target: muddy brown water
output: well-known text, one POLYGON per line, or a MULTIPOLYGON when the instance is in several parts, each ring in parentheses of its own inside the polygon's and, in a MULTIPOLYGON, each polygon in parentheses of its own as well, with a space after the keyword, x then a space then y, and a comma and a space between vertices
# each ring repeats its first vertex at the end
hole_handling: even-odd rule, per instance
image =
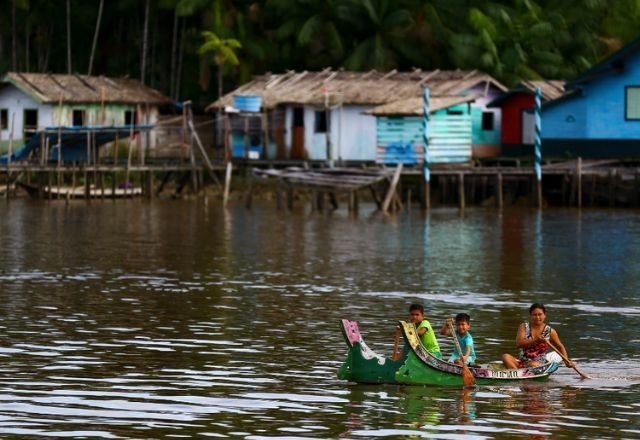
MULTIPOLYGON (((640 212, 627 210, 470 210, 438 209, 425 216, 416 211, 390 217, 378 215, 365 203, 356 219, 341 210, 328 214, 280 211, 259 201, 250 212, 238 203, 225 210, 212 198, 187 201, 43 202, 16 199, 0 205, 0 311, 0 435, 4 438, 247 438, 251 439, 352 438, 640 438, 640 338, 637 333, 640 314, 640 212), (504 351, 513 351, 515 332, 534 300, 548 305, 548 322, 556 328, 579 367, 594 378, 583 381, 573 371, 563 367, 545 383, 486 386, 468 392, 455 388, 357 385, 338 380, 335 373, 347 351, 337 324, 340 317, 358 320, 366 340, 376 352, 391 353, 395 321, 405 318, 409 302, 425 303, 428 317, 436 327, 458 310, 470 312, 477 353, 481 361, 497 360, 504 351)), ((441 339, 445 353, 452 347, 441 339)))

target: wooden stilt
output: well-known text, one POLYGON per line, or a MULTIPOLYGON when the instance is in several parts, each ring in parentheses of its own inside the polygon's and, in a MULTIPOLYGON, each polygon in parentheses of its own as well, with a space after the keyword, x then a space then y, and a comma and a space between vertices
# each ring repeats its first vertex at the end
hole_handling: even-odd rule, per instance
POLYGON ((388 213, 393 196, 396 191, 397 186, 402 172, 403 163, 398 164, 390 185, 386 196, 384 201, 382 205, 382 212, 388 213))
POLYGON ((337 210, 339 207, 336 195, 334 191, 332 191, 328 193, 329 199, 332 209, 333 210, 337 210))
POLYGON ((576 172, 577 176, 577 204, 578 208, 582 208, 582 161, 581 157, 578 157, 577 162, 577 168, 576 172))
POLYGON ((616 176, 616 170, 617 169, 613 168, 610 170, 609 177, 609 203, 610 207, 614 207, 615 205, 615 194, 616 184, 615 180, 616 176))
POLYGON ((536 182, 537 204, 539 209, 543 207, 542 190, 542 180, 536 178, 536 182))
POLYGON ((294 200, 294 190, 292 185, 287 183, 286 190, 287 204, 287 208, 290 212, 291 211, 293 210, 294 200))
POLYGON ((232 172, 232 162, 228 161, 226 165, 225 181, 223 197, 223 205, 226 206, 228 201, 230 189, 231 180, 232 172))
POLYGON ((634 186, 633 190, 634 198, 634 206, 639 206, 640 198, 640 175, 638 169, 635 170, 634 181, 634 186))
POLYGON ((72 185, 70 194, 73 199, 75 196, 76 176, 76 169, 75 162, 72 166, 72 185))
POLYGON ((111 198, 115 200, 116 198, 117 180, 117 173, 113 171, 112 176, 111 188, 112 190, 112 196, 111 198))
POLYGON ((411 211, 412 207, 411 205, 412 201, 412 192, 411 188, 408 188, 407 191, 406 205, 408 211, 411 211))
POLYGON ((503 198, 503 177, 502 173, 498 173, 497 178, 497 186, 496 190, 497 194, 496 196, 497 200, 497 204, 498 208, 502 209, 504 205, 503 198))
POLYGON ((253 192, 254 188, 254 178, 251 174, 248 180, 248 187, 246 191, 245 198, 245 208, 247 209, 251 209, 252 205, 253 192))
POLYGON ((596 200, 596 190, 597 178, 597 174, 593 174, 591 178, 590 203, 589 201, 589 206, 595 206, 596 200))
POLYGON ((461 209, 465 209, 465 190, 464 173, 459 173, 458 177, 459 207, 461 209))
POLYGON ((368 187, 371 193, 371 195, 379 210, 382 210, 382 201, 379 196, 376 190, 374 185, 369 185, 368 187))
POLYGON ((275 193, 276 209, 281 211, 282 207, 282 194, 283 186, 282 181, 283 180, 279 179, 278 180, 275 187, 275 193))

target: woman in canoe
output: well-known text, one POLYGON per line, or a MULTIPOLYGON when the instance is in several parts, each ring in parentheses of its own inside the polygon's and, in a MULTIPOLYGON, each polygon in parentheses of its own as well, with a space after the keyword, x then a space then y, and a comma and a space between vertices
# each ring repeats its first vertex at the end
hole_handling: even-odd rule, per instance
POLYGON ((569 359, 565 348, 559 338, 557 332, 545 323, 546 315, 546 311, 545 306, 539 303, 534 303, 529 309, 530 316, 529 321, 522 324, 519 327, 516 340, 516 347, 521 350, 519 357, 515 357, 509 354, 503 354, 502 359, 505 367, 509 369, 523 368, 537 366, 548 362, 545 355, 551 348, 548 342, 549 340, 557 350, 566 358, 565 365, 571 368, 575 367, 569 359))

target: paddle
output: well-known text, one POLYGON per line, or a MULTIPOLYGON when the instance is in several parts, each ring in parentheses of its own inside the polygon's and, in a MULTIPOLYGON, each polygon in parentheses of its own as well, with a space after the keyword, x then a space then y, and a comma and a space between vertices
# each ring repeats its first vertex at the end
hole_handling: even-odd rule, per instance
POLYGON ((563 354, 561 353, 559 349, 555 347, 549 339, 546 340, 548 344, 565 362, 570 363, 573 365, 573 369, 584 379, 590 379, 590 376, 587 375, 578 369, 573 362, 569 359, 563 354))
MULTIPOLYGON (((466 387, 471 387, 476 385, 475 379, 471 371, 466 363, 462 363, 462 375, 463 385, 466 387)), ((453 326, 452 320, 447 320, 448 326, 454 341, 454 343, 460 356, 462 356, 462 351, 453 326)))
POLYGON ((396 361, 399 359, 400 355, 399 351, 398 353, 399 341, 400 332, 401 332, 399 325, 396 328, 394 346, 392 356, 392 360, 396 361))

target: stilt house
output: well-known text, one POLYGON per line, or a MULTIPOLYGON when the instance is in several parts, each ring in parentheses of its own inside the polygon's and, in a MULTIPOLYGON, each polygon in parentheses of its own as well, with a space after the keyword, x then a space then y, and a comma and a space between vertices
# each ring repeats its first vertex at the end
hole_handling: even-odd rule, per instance
POLYGON ((525 80, 514 88, 503 94, 488 104, 488 108, 500 108, 502 116, 501 143, 503 156, 533 156, 535 119, 534 121, 535 92, 538 87, 541 91, 541 98, 543 103, 555 100, 563 96, 565 92, 565 81, 555 80, 525 80))
POLYGON ((486 104, 505 91, 506 87, 488 75, 477 71, 436 71, 386 72, 371 71, 364 72, 337 71, 326 69, 320 72, 289 72, 282 74, 268 74, 259 76, 213 103, 207 109, 216 112, 225 108, 224 126, 225 136, 229 148, 245 158, 243 151, 253 153, 253 158, 314 160, 353 162, 373 162, 377 160, 377 134, 376 117, 366 111, 382 105, 409 99, 421 99, 423 87, 429 87, 433 95, 447 95, 474 96, 469 115, 472 128, 472 149, 475 156, 494 155, 499 150, 500 134, 500 109, 487 109, 486 104), (260 112, 238 112, 233 103, 234 96, 253 96, 261 98, 260 112))
MULTIPOLYGON (((11 72, 5 75, 0 86, 0 146, 4 152, 12 142, 14 150, 25 144, 34 133, 51 126, 78 127, 148 125, 154 125, 158 120, 161 107, 172 104, 171 99, 133 79, 98 76, 28 73, 11 72)), ((148 136, 147 148, 153 149, 156 145, 156 137, 152 130, 148 136)))
POLYGON ((639 37, 566 84, 567 92, 561 97, 542 105, 542 157, 639 157, 640 150, 640 38, 639 37))

